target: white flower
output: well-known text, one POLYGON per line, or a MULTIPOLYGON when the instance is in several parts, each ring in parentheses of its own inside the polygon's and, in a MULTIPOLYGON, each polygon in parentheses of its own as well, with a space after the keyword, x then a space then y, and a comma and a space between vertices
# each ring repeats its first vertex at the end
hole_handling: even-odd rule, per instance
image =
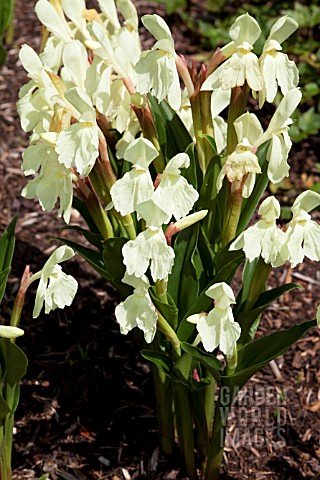
POLYGON ((26 175, 34 174, 40 167, 40 174, 23 188, 22 196, 29 199, 37 197, 43 210, 50 211, 54 208, 59 198, 60 201, 59 216, 63 215, 65 222, 69 222, 73 196, 72 179, 72 172, 63 165, 59 163, 57 154, 55 151, 54 139, 57 135, 51 132, 45 135, 47 139, 52 139, 52 144, 42 140, 37 144, 29 146, 24 153, 22 167, 26 175))
POLYGON ((179 153, 170 160, 162 173, 160 183, 156 190, 153 198, 158 205, 171 216, 173 215, 177 220, 187 215, 199 197, 198 192, 187 181, 181 174, 181 168, 188 168, 190 164, 189 156, 185 153, 179 153))
POLYGON ((60 265, 58 264, 69 259, 74 256, 73 250, 67 246, 61 246, 53 252, 43 267, 42 270, 31 277, 32 282, 38 279, 40 279, 36 294, 35 303, 33 313, 33 318, 37 318, 44 304, 46 314, 57 308, 63 308, 66 306, 70 306, 76 293, 78 284, 76 280, 71 276, 64 273, 60 265))
POLYGON ((92 99, 92 103, 96 106, 97 110, 104 115, 111 116, 107 114, 111 100, 110 96, 111 84, 111 80, 112 66, 106 64, 106 62, 98 57, 94 57, 93 61, 87 70, 86 74, 85 85, 85 89, 88 94, 92 99))
POLYGON ((78 122, 70 125, 68 129, 60 133, 57 140, 56 151, 59 156, 59 162, 63 164, 68 168, 75 166, 81 175, 88 175, 94 165, 99 153, 98 148, 98 140, 99 130, 96 121, 96 114, 89 97, 85 92, 78 88, 72 88, 65 93, 65 99, 76 109, 78 122))
POLYGON ((229 250, 236 250, 243 249, 246 257, 250 262, 261 256, 265 262, 274 265, 277 261, 277 266, 286 262, 286 260, 279 262, 279 253, 283 243, 285 235, 280 228, 277 227, 276 220, 280 215, 280 203, 272 196, 264 200, 261 204, 258 212, 262 219, 252 226, 240 234, 238 238, 231 244, 229 250))
POLYGON ((61 79, 63 80, 64 84, 67 89, 74 87, 78 87, 83 90, 85 89, 85 81, 86 77, 87 69, 89 65, 88 59, 88 55, 86 49, 81 42, 77 40, 73 40, 67 44, 64 48, 62 57, 64 65, 61 70, 61 79))
POLYGON ((267 155, 267 159, 269 163, 268 168, 268 177, 271 182, 278 183, 289 174, 289 166, 287 162, 288 157, 292 144, 288 131, 292 121, 290 117, 296 108, 300 101, 302 96, 301 92, 297 87, 287 93, 283 98, 280 103, 270 122, 268 127, 264 134, 255 142, 255 146, 258 147, 267 141, 271 140, 267 155))
POLYGON ((258 59, 256 55, 251 52, 254 44, 259 37, 261 32, 260 28, 256 20, 247 13, 238 17, 230 29, 229 33, 232 41, 220 51, 226 57, 230 57, 209 76, 202 86, 202 90, 213 90, 221 86, 225 91, 236 86, 242 86, 246 81, 252 90, 259 91, 263 88, 263 78, 259 69, 258 59))
POLYGON ((122 251, 125 264, 129 275, 134 275, 141 278, 146 272, 150 264, 151 274, 154 281, 161 280, 167 277, 171 272, 174 260, 174 252, 172 248, 167 245, 166 239, 161 226, 169 219, 167 213, 157 206, 153 200, 149 200, 141 204, 137 208, 137 212, 146 222, 146 230, 140 233, 135 240, 131 240, 124 245, 122 251))
POLYGON ((36 129, 40 133, 44 131, 48 131, 52 119, 54 102, 52 98, 57 92, 49 76, 45 70, 45 67, 39 57, 33 49, 27 45, 23 45, 19 53, 19 58, 29 77, 32 80, 21 88, 19 94, 19 100, 17 106, 17 110, 19 114, 22 128, 27 132, 36 129))
POLYGON ((115 209, 123 215, 129 214, 136 210, 137 206, 149 199, 153 195, 154 189, 152 179, 148 167, 153 160, 158 156, 158 152, 149 140, 140 137, 132 142, 125 151, 124 156, 125 160, 133 164, 131 171, 126 173, 123 177, 115 182, 110 191, 111 196, 115 209))
POLYGON ((128 275, 127 272, 121 282, 123 282, 134 287, 133 294, 127 297, 125 301, 120 303, 115 310, 115 315, 120 327, 121 333, 125 335, 136 326, 144 332, 144 336, 147 343, 151 343, 156 333, 157 315, 156 310, 151 300, 148 290, 150 285, 147 277, 144 275, 140 278, 138 278, 133 275, 128 275))
POLYGON ((245 199, 249 197, 254 187, 256 174, 261 173, 261 169, 258 161, 258 157, 252 152, 256 139, 262 134, 262 128, 255 114, 245 113, 238 118, 234 123, 235 128, 238 140, 237 146, 234 152, 228 156, 217 178, 217 191, 221 189, 224 176, 227 176, 228 180, 233 184, 232 188, 237 190, 242 184, 242 195, 245 199))
POLYGON ((17 327, 10 326, 0 325, 0 338, 7 338, 9 339, 16 338, 23 335, 24 333, 25 332, 21 329, 17 327))
POLYGON ((51 3, 47 0, 40 0, 36 3, 35 10, 37 15, 40 21, 51 33, 62 41, 68 43, 73 37, 72 32, 62 13, 62 16, 51 3))
POLYGON ((226 283, 222 282, 213 285, 206 291, 206 295, 215 300, 215 308, 206 315, 205 313, 195 314, 186 319, 192 323, 196 323, 196 327, 204 347, 206 351, 211 352, 219 346, 221 351, 225 354, 227 358, 232 358, 235 352, 237 342, 241 333, 241 328, 239 324, 234 321, 232 310, 230 305, 236 303, 232 289, 226 283))
POLYGON ((111 64, 115 72, 122 78, 130 78, 134 84, 135 82, 135 73, 129 58, 125 50, 121 47, 117 38, 115 37, 111 38, 107 31, 97 22, 93 22, 90 27, 90 30, 96 39, 99 47, 94 49, 94 55, 99 57, 111 64))
POLYGON ((157 41, 151 50, 143 53, 139 61, 135 67, 137 78, 137 89, 142 95, 151 92, 160 102, 168 95, 168 102, 175 110, 179 110, 181 103, 181 94, 180 83, 175 61, 176 54, 174 48, 174 42, 170 31, 164 20, 159 16, 155 14, 153 15, 146 15, 142 17, 142 22, 146 28, 150 31, 157 41))
POLYGON ((293 214, 293 218, 289 223, 285 236, 285 240, 280 253, 282 258, 286 260, 289 259, 292 267, 295 267, 297 264, 302 263, 304 256, 308 257, 311 260, 316 261, 320 261, 320 225, 311 219, 309 212, 320 205, 320 194, 310 191, 305 191, 297 197, 291 209, 293 214))
POLYGON ((265 99, 269 102, 273 102, 279 86, 283 95, 285 95, 298 85, 299 77, 299 72, 295 62, 289 60, 287 55, 281 52, 282 48, 281 45, 298 27, 298 23, 290 17, 284 16, 275 23, 271 29, 269 36, 264 45, 263 52, 259 60, 260 67, 264 80, 264 87, 259 93, 259 105, 261 109, 265 99))

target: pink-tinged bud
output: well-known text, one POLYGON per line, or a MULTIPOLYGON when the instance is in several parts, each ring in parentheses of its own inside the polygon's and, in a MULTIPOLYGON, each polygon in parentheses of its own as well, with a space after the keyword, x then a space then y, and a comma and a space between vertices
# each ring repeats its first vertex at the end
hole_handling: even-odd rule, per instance
POLYGON ((207 67, 207 76, 211 75, 221 63, 225 60, 225 56, 222 53, 220 48, 217 48, 214 53, 207 67))
POLYGON ((167 228, 165 233, 165 237, 168 245, 171 246, 172 240, 172 236, 176 234, 180 231, 172 221, 167 228))
POLYGON ((199 376, 196 368, 194 368, 193 375, 192 375, 195 381, 199 382, 198 383, 200 382, 200 378, 199 376))
POLYGON ((158 174, 154 182, 154 188, 157 189, 160 183, 161 179, 161 174, 158 174))

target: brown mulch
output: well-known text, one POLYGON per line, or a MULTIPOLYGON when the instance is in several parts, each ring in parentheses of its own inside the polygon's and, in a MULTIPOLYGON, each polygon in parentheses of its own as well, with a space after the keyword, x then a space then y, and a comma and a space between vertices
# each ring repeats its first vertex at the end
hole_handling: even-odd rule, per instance
MULTIPOLYGON (((27 332, 18 342, 29 358, 29 368, 21 387, 21 402, 17 412, 13 459, 15 480, 33 480, 47 472, 53 480, 61 478, 66 480, 142 478, 158 479, 182 478, 179 472, 179 454, 172 460, 165 459, 158 448, 157 425, 154 409, 154 396, 150 367, 139 355, 139 331, 121 337, 113 313, 118 297, 112 287, 106 284, 77 257, 65 268, 80 280, 80 289, 73 307, 50 315, 32 319, 33 291, 28 298, 21 325, 27 332)), ((257 374, 242 393, 231 413, 224 464, 224 479, 277 480, 320 478, 320 355, 320 332, 314 328, 283 357, 257 374)), ((20 168, 22 152, 27 145, 27 137, 20 129, 15 106, 19 87, 27 81, 18 59, 19 48, 24 42, 38 49, 40 27, 33 11, 35 2, 31 0, 17 0, 15 44, 10 48, 7 63, 0 69, 0 214, 1 232, 15 214, 19 214, 16 252, 7 295, 1 315, 7 320, 12 306, 12 300, 25 264, 30 264, 34 272, 40 267, 53 247, 50 238, 59 235, 63 223, 54 215, 43 212, 35 202, 23 199, 20 195, 25 180, 20 168)), ((273 272, 270 284, 274 286, 291 281, 300 283, 305 289, 288 293, 268 309, 258 330, 262 333, 288 327, 314 317, 320 296, 320 275, 316 264, 308 261, 294 270, 286 267, 273 272)), ((288 205, 300 190, 319 180, 316 165, 320 139, 311 138, 308 142, 295 146, 291 158, 292 170, 291 183, 277 192, 288 205)), ((197 37, 174 15, 169 20, 177 45, 177 50, 190 55, 197 52, 197 37)), ((160 4, 137 1, 139 13, 159 13, 164 17, 165 11, 160 4)), ((201 14, 201 2, 193 2, 194 14, 201 14)), ((75 213, 72 221, 78 221, 75 213)))

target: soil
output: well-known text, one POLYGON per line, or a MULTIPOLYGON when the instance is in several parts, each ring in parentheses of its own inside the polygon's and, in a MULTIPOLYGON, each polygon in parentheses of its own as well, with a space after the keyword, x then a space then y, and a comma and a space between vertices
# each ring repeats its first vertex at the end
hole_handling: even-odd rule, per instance
MULTIPOLYGON (((21 324, 26 333, 18 342, 29 358, 29 367, 21 386, 21 400, 16 416, 13 459, 15 480, 33 480, 48 472, 52 480, 119 479, 166 479, 183 478, 179 465, 179 452, 171 459, 165 459, 159 449, 152 380, 149 365, 140 357, 138 331, 122 337, 114 318, 114 307, 118 300, 117 292, 76 256, 65 268, 81 282, 73 307, 33 320, 32 315, 34 292, 29 293, 21 324)), ((314 328, 285 355, 253 377, 241 394, 230 416, 222 479, 279 480, 320 478, 320 331, 314 328)), ((15 214, 19 215, 15 256, 7 293, 2 310, 3 319, 8 320, 20 278, 27 263, 35 273, 40 268, 56 243, 50 238, 67 234, 56 215, 43 212, 35 202, 24 199, 19 195, 26 181, 20 169, 21 155, 27 144, 27 136, 21 131, 15 106, 19 88, 27 80, 17 56, 20 46, 26 43, 37 49, 39 45, 40 26, 34 13, 34 0, 16 0, 15 43, 9 50, 7 62, 0 70, 0 172, 1 232, 15 214)), ((317 264, 308 261, 293 271, 288 265, 272 274, 270 286, 292 281, 302 284, 304 288, 287 294, 269 308, 262 320, 258 335, 288 327, 314 317, 320 296, 320 276, 317 264)), ((306 142, 295 145, 290 158, 292 169, 291 182, 277 192, 287 204, 304 188, 320 180, 316 164, 320 140, 314 137, 306 142)), ((176 42, 176 50, 187 55, 198 53, 196 33, 190 30, 174 15, 168 18, 176 42)), ((165 9, 157 3, 136 1, 139 14, 156 13, 165 16, 165 9)), ((193 3, 193 15, 201 14, 201 3, 193 3)), ((74 212, 72 222, 79 221, 74 212)), ((144 35, 146 46, 151 41, 144 35)))

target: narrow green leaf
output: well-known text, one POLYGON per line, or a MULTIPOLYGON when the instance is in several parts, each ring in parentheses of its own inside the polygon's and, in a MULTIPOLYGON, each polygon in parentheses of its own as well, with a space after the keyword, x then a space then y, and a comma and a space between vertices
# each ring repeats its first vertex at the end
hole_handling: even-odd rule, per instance
POLYGON ((197 205, 198 210, 207 209, 208 213, 202 223, 202 227, 208 240, 212 243, 216 243, 221 237, 221 231, 222 225, 221 221, 221 216, 218 211, 219 207, 217 199, 217 187, 216 189, 217 178, 221 169, 221 159, 219 155, 215 155, 210 161, 201 186, 199 198, 197 205))
POLYGON ((132 291, 132 287, 122 282, 125 272, 125 267, 123 261, 122 249, 124 245, 128 240, 128 239, 121 237, 117 238, 110 238, 103 242, 103 258, 105 269, 110 280, 116 287, 120 294, 124 296, 128 296, 132 291))
POLYGON ((63 238, 59 237, 55 237, 56 240, 58 240, 72 248, 82 256, 104 279, 110 281, 110 278, 104 266, 103 257, 101 253, 95 250, 90 249, 70 240, 63 238))
POLYGON ((92 218, 85 204, 82 200, 75 196, 74 195, 73 200, 72 207, 76 209, 81 215, 87 224, 89 228, 90 231, 97 234, 100 234, 99 230, 92 218))
POLYGON ((14 343, 7 339, 3 338, 0 341, 0 348, 4 357, 6 365, 6 371, 5 382, 9 384, 12 388, 16 383, 20 382, 20 379, 25 375, 28 363, 27 357, 21 349, 14 343))
POLYGON ((11 410, 4 398, 0 391, 0 427, 2 427, 4 423, 5 418, 10 412, 11 414, 11 410))
POLYGON ((70 225, 63 228, 66 230, 80 231, 82 234, 89 243, 100 250, 102 250, 102 246, 103 238, 100 233, 94 233, 76 225, 70 225))
POLYGON ((9 225, 3 233, 0 240, 0 273, 7 272, 1 277, 0 284, 0 304, 3 298, 6 286, 7 279, 10 269, 14 250, 15 244, 15 229, 18 216, 15 216, 9 225))
POLYGON ((200 295, 187 312, 180 324, 177 332, 178 336, 181 341, 187 341, 194 338, 195 332, 195 326, 187 321, 187 317, 195 313, 197 313, 211 309, 213 304, 212 299, 205 294, 205 293, 209 287, 216 283, 223 282, 230 283, 237 269, 244 259, 244 255, 241 250, 228 252, 228 245, 224 250, 215 256, 214 260, 216 268, 216 274, 213 279, 205 288, 200 295))
POLYGON ((295 326, 289 329, 278 331, 260 338, 244 346, 238 350, 238 364, 234 375, 226 375, 221 377, 222 385, 226 385, 232 390, 236 388, 241 389, 243 386, 255 373, 272 360, 286 353, 290 347, 304 335, 309 329, 317 326, 316 320, 311 320, 295 326))
POLYGON ((248 311, 240 311, 245 309, 245 302, 240 310, 239 308, 240 313, 236 314, 234 313, 236 321, 238 321, 241 326, 242 331, 241 336, 239 342, 242 346, 246 343, 251 342, 252 338, 249 332, 252 326, 256 320, 267 307, 274 301, 280 297, 280 296, 289 291, 296 288, 302 288, 299 284, 289 283, 280 286, 266 291, 261 293, 253 309, 248 311))
POLYGON ((185 353, 175 362, 173 367, 172 374, 172 381, 178 382, 183 384, 184 385, 189 387, 190 384, 189 381, 191 374, 191 367, 193 359, 192 358, 189 354, 185 353))
POLYGON ((169 276, 168 291, 179 310, 179 314, 180 318, 185 314, 197 298, 199 290, 199 285, 193 260, 198 238, 198 231, 199 225, 196 224, 184 230, 183 230, 178 234, 174 244, 175 260, 171 275, 169 276))
POLYGON ((178 310, 172 298, 168 292, 167 294, 168 304, 161 301, 157 298, 156 291, 155 287, 150 287, 149 291, 152 301, 156 308, 160 313, 167 321, 174 330, 176 330, 178 323, 178 310))
POLYGON ((187 353, 200 362, 212 375, 215 379, 218 384, 220 384, 220 371, 221 365, 218 359, 212 355, 201 350, 185 342, 181 342, 181 348, 187 353))
POLYGON ((144 349, 139 353, 147 360, 155 364, 159 370, 163 372, 164 374, 170 378, 171 378, 173 365, 172 359, 169 356, 162 352, 157 352, 152 350, 144 349))

